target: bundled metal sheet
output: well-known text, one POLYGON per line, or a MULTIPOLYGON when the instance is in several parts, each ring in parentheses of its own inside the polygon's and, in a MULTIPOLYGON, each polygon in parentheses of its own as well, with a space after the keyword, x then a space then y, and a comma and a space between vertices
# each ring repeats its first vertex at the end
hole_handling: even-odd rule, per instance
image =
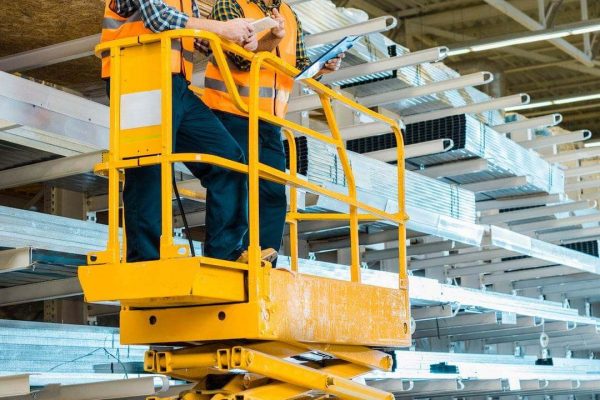
MULTIPOLYGON (((416 169, 425 168, 446 163, 477 158, 482 158, 488 160, 488 169, 484 171, 455 176, 445 179, 446 182, 460 185, 516 176, 527 177, 526 185, 513 188, 476 194, 478 201, 517 195, 536 193, 564 193, 565 178, 563 170, 556 164, 550 164, 536 153, 522 147, 515 142, 496 132, 487 125, 468 115, 460 115, 408 125, 404 134, 404 140, 407 145, 445 138, 454 140, 454 148, 448 152, 413 158, 407 161, 407 167, 416 169)), ((391 134, 370 137, 348 141, 347 148, 358 153, 366 153, 395 147, 395 137, 391 134)))
MULTIPOLYGON (((346 90, 357 97, 361 97, 388 92, 409 87, 415 87, 449 79, 458 78, 460 74, 448 67, 440 63, 425 63, 420 65, 402 68, 394 72, 390 71, 362 76, 346 81, 336 82, 342 86, 350 84, 366 83, 346 90)), ((340 28, 365 21, 368 17, 366 13, 337 7, 329 0, 313 0, 295 5, 294 9, 303 23, 305 31, 312 34, 340 28), (319 9, 319 13, 315 13, 314 9, 319 9)), ((464 89, 447 91, 420 97, 400 100, 385 107, 404 116, 460 106, 490 100, 488 95, 474 88, 470 87, 464 89)), ((351 50, 348 57, 345 61, 345 65, 357 65, 389 58, 391 54, 400 55, 409 54, 409 50, 378 33, 370 35, 351 50)), ((483 122, 493 125, 505 123, 500 111, 491 111, 483 114, 474 114, 474 117, 483 122)), ((327 50, 327 45, 309 49, 309 55, 313 58, 327 50)))
MULTIPOLYGON (((406 176, 406 204, 410 206, 465 221, 474 222, 476 217, 474 194, 455 185, 442 182, 407 171, 406 176)), ((298 161, 298 172, 306 176, 310 181, 321 184, 332 184, 347 187, 347 181, 337 154, 334 148, 323 143, 309 138, 299 137, 296 141, 298 161)), ((349 153, 350 160, 355 176, 357 186, 361 191, 387 199, 391 202, 396 203, 397 197, 397 170, 396 166, 355 153, 349 153)))
MULTIPOLYGON (((79 375, 83 378, 87 374, 94 374, 99 373, 99 379, 106 378, 106 366, 112 366, 115 379, 120 378, 122 373, 136 369, 134 363, 138 364, 140 370, 146 346, 126 346, 120 344, 119 328, 112 328, 4 320, 0 320, 0 374, 24 372, 39 374, 58 374, 79 375)), ((93 380, 93 378, 84 379, 82 381, 93 380)))
MULTIPOLYGON (((107 225, 30 211, 0 206, 0 247, 7 248, 17 248, 30 247, 37 249, 73 255, 84 255, 93 251, 101 251, 105 249, 108 233, 107 225)), ((176 243, 187 243, 185 239, 175 238, 176 243)), ((200 244, 196 243, 195 247, 200 255, 200 244)))

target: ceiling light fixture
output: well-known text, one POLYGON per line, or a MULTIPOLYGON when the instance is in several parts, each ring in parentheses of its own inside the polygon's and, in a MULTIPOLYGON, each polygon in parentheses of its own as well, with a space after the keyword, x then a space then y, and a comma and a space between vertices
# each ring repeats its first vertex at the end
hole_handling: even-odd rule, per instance
POLYGON ((552 106, 553 105, 561 105, 600 99, 600 93, 595 93, 593 94, 585 95, 565 98, 554 100, 548 100, 530 103, 513 107, 506 108, 506 111, 517 111, 529 109, 534 109, 552 106))
POLYGON ((483 40, 458 43, 453 46, 451 45, 448 53, 449 57, 473 52, 477 52, 506 47, 555 39, 573 35, 578 35, 600 31, 600 19, 593 19, 572 24, 562 25, 551 29, 525 32, 514 34, 483 40))

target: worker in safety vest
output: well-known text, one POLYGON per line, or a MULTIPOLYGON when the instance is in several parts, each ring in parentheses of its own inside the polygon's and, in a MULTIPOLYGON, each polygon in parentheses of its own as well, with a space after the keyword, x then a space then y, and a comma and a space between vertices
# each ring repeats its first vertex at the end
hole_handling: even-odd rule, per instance
MULTIPOLYGON (((257 42, 253 28, 247 20, 239 19, 223 22, 199 18, 199 8, 194 0, 107 0, 106 4, 101 41, 104 42, 122 38, 183 28, 206 30, 243 45, 250 51, 257 49, 257 42)), ((237 162, 244 162, 244 155, 240 147, 220 121, 204 103, 188 88, 193 68, 194 38, 173 41, 172 50, 173 124, 174 152, 214 154, 237 162)), ((241 174, 211 165, 188 163, 188 167, 207 189, 206 234, 204 256, 228 260, 237 260, 244 250, 243 238, 247 231, 247 189, 246 178, 241 174)), ((158 259, 161 230, 161 172, 159 166, 126 169, 123 195, 127 241, 127 261, 131 262, 158 259)), ((107 91, 110 91, 110 54, 102 54, 102 77, 107 80, 107 91)))
MULTIPOLYGON (((311 63, 306 53, 301 24, 291 7, 280 0, 216 0, 210 18, 221 21, 226 21, 244 18, 255 20, 270 16, 280 24, 276 27, 263 33, 256 33, 259 39, 257 51, 271 51, 288 63, 302 70, 311 63)), ((207 66, 203 101, 212 109, 239 144, 247 157, 249 121, 236 107, 229 96, 222 77, 216 64, 211 60, 207 66)), ((278 250, 281 245, 287 208, 287 200, 284 186, 270 181, 261 181, 259 206, 260 222, 260 248, 272 248, 278 250)), ((282 74, 278 74, 263 68, 260 78, 260 108, 277 116, 284 118, 286 114, 290 95, 294 84, 294 79, 282 74)), ((281 128, 260 120, 259 129, 259 142, 260 162, 285 172, 286 160, 281 135, 281 128)), ((229 55, 233 65, 232 73, 242 98, 248 102, 250 63, 239 56, 229 55)), ((339 69, 343 54, 329 62, 320 74, 331 72, 339 69)))

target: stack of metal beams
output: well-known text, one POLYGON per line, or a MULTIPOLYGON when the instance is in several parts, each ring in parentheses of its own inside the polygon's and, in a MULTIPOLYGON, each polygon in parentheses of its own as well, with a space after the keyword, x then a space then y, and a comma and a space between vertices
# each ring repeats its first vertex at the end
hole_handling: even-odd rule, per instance
MULTIPOLYGON (((476 215, 474 194, 457 186, 426 177, 406 170, 406 197, 407 205, 469 222, 475 222, 476 215)), ((334 148, 323 143, 306 137, 298 137, 296 141, 298 161, 298 172, 306 176, 310 181, 324 185, 331 184, 347 187, 346 178, 336 152, 334 148)), ((361 171, 355 175, 357 187, 362 192, 386 198, 391 202, 397 202, 397 170, 396 166, 358 154, 349 152, 350 160, 354 171, 361 171)))
POLYGON ((30 378, 34 386, 42 385, 50 382, 75 383, 102 380, 121 378, 125 375, 132 377, 143 372, 143 356, 148 347, 120 345, 118 328, 112 328, 4 320, 0 320, 0 364, 0 375, 6 375, 26 372, 36 374, 30 378))
MULTIPOLYGON (((365 83, 345 90, 358 98, 432 83, 460 77, 457 72, 440 63, 424 63, 417 66, 404 67, 393 72, 389 71, 357 77, 349 80, 337 82, 337 84, 344 86, 349 84, 353 85, 365 83)), ((368 17, 366 13, 356 12, 338 8, 329 0, 313 0, 309 2, 295 4, 294 9, 303 23, 303 28, 307 33, 314 34, 366 21, 368 17), (319 13, 315 13, 314 9, 319 9, 319 13)), ((464 89, 447 91, 424 96, 400 100, 385 107, 403 116, 466 105, 491 99, 488 95, 474 88, 470 87, 464 89)), ((399 56, 409 54, 409 50, 380 34, 372 34, 363 40, 350 51, 345 61, 345 65, 357 65, 385 59, 395 55, 399 56)), ((492 111, 473 116, 491 125, 504 123, 500 111, 492 111)), ((326 50, 331 44, 316 46, 309 48, 309 57, 314 58, 326 50)))
MULTIPOLYGON (((444 181, 461 185, 515 176, 527 177, 527 184, 512 188, 476 194, 478 201, 509 196, 537 193, 564 193, 564 172, 558 165, 549 163, 536 153, 524 148, 515 142, 497 133, 493 129, 469 115, 460 115, 408 125, 404 135, 406 145, 447 138, 454 140, 454 148, 447 152, 413 158, 407 161, 407 168, 420 169, 457 161, 479 158, 487 160, 488 168, 483 171, 458 175, 443 179, 444 181)), ((359 153, 366 153, 395 147, 395 140, 392 133, 353 140, 347 142, 348 149, 359 153)))

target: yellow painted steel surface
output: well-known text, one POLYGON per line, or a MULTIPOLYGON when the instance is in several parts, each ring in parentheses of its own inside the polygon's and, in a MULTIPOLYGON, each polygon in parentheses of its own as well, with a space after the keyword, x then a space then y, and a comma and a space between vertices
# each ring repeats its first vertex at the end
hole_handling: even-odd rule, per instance
POLYGON ((239 302, 243 302, 247 299, 245 282, 246 272, 244 266, 239 269, 211 265, 206 258, 198 258, 177 259, 116 265, 112 264, 102 265, 81 269, 79 276, 87 301, 120 301, 123 306, 143 308, 239 302), (172 279, 174 274, 179 279, 172 279))
POLYGON ((391 357, 363 346, 400 347, 410 345, 408 283, 404 245, 399 246, 399 275, 398 290, 361 284, 359 224, 371 221, 388 221, 398 226, 398 243, 406 242, 404 183, 404 150, 401 132, 397 122, 360 105, 312 79, 302 81, 319 95, 330 132, 327 136, 306 127, 274 116, 259 109, 259 72, 264 67, 294 77, 299 71, 270 53, 251 53, 210 33, 191 30, 177 30, 114 41, 97 46, 96 52, 111 51, 110 143, 108 155, 94 170, 109 177, 109 234, 106 251, 89 253, 87 266, 80 267, 79 275, 87 301, 120 301, 123 307, 121 313, 121 341, 127 344, 160 344, 194 342, 213 343, 212 353, 202 353, 190 348, 175 354, 149 352, 145 363, 147 369, 198 382, 200 388, 209 372, 227 373, 230 368, 242 368, 251 373, 243 378, 235 377, 220 390, 199 389, 182 394, 179 398, 189 400, 247 400, 288 399, 315 390, 317 394, 306 398, 323 398, 328 394, 343 399, 391 399, 391 395, 347 380, 373 369, 390 370, 391 357), (172 134, 171 41, 183 37, 203 38, 208 40, 229 92, 238 109, 248 116, 250 122, 248 164, 244 165, 210 154, 172 154, 172 134), (174 162, 198 162, 216 165, 247 174, 249 179, 249 233, 248 264, 190 256, 189 246, 175 244, 173 238, 171 177, 174 162), (398 212, 390 213, 364 203, 358 199, 354 176, 331 102, 336 101, 374 119, 388 124, 397 141, 398 179, 398 212), (123 256, 126 252, 126 241, 119 236, 119 190, 123 169, 159 164, 161 168, 162 230, 159 261, 128 263, 123 256), (298 224, 311 220, 347 221, 350 229, 351 255, 350 282, 298 274, 298 224), (290 211, 285 219, 290 226, 291 271, 274 269, 260 260, 259 231, 259 179, 266 179, 290 186, 290 211), (294 133, 310 136, 331 146, 337 154, 348 183, 347 193, 338 193, 305 180, 297 175, 294 133), (283 172, 258 162, 258 120, 281 126, 290 146, 290 172, 283 172), (348 213, 305 214, 298 211, 297 188, 329 197, 348 205, 348 213), (234 52, 251 62, 249 103, 242 101, 229 69, 225 52, 234 52), (132 124, 125 113, 140 95, 153 100, 161 118, 146 125, 132 124), (285 359, 297 352, 329 353, 335 363, 326 366, 289 364, 285 359), (259 341, 245 347, 231 347, 232 343, 241 340, 259 341))
POLYGON ((261 275, 261 281, 267 282, 257 302, 183 308, 171 308, 144 310, 130 308, 121 312, 121 339, 127 344, 171 343, 175 341, 191 342, 243 338, 247 339, 293 341, 311 343, 344 344, 395 347, 408 346, 410 342, 408 301, 407 292, 344 281, 294 274, 288 271, 265 269, 265 273, 261 275))

